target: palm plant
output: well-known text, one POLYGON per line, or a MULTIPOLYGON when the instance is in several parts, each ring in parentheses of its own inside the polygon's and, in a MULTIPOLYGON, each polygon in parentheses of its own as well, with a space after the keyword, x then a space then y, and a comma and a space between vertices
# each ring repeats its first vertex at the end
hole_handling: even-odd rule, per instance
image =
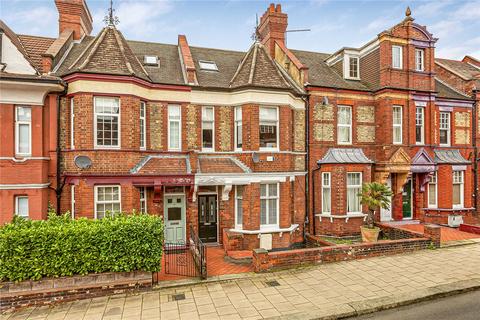
POLYGON ((388 209, 391 201, 392 192, 389 187, 383 184, 376 182, 363 184, 361 193, 359 195, 361 199, 361 204, 368 206, 368 215, 365 224, 368 228, 374 228, 374 212, 380 208, 388 209))

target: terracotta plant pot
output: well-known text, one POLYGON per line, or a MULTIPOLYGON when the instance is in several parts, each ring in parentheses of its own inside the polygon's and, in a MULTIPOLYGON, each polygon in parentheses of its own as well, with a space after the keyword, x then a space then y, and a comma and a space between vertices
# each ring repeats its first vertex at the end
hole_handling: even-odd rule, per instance
POLYGON ((377 242, 380 230, 380 228, 376 227, 372 228, 368 228, 368 227, 363 226, 361 227, 362 241, 365 242, 377 242))

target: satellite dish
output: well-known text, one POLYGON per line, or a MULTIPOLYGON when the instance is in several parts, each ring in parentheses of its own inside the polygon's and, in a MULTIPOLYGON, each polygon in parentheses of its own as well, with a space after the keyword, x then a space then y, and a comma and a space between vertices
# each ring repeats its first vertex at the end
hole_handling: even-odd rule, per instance
POLYGON ((87 156, 77 156, 74 160, 75 165, 80 169, 88 169, 91 167, 92 163, 91 159, 87 156))
POLYGON ((258 153, 254 152, 253 154, 252 152, 252 159, 254 163, 259 163, 260 160, 259 157, 258 153))

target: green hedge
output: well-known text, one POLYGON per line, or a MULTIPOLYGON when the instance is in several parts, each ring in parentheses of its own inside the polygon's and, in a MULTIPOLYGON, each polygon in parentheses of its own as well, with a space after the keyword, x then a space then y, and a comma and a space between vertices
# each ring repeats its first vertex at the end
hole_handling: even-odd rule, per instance
POLYGON ((43 277, 51 277, 68 276, 80 274, 107 272, 119 272, 139 270, 148 271, 160 271, 161 265, 163 234, 163 223, 160 217, 148 215, 130 215, 122 214, 100 220, 95 220, 83 218, 76 220, 71 220, 67 214, 63 216, 51 216, 45 221, 34 221, 17 218, 11 223, 0 227, 0 280, 19 281, 29 279, 37 280, 43 277))

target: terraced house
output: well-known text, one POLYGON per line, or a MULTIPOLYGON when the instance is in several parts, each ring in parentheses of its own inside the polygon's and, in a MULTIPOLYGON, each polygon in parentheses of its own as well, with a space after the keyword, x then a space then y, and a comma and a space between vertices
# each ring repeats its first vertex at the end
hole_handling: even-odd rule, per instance
MULTIPOLYGON (((85 0, 56 0, 59 16, 59 36, 55 39, 28 36, 23 44, 44 77, 60 78, 67 89, 58 101, 59 137, 58 183, 48 185, 56 190, 60 200, 50 199, 62 212, 70 211, 73 217, 101 218, 115 211, 137 211, 164 216, 166 241, 187 241, 191 229, 205 242, 220 243, 228 250, 246 250, 260 247, 271 249, 293 247, 304 241, 305 232, 341 237, 358 235, 367 210, 359 202, 358 193, 363 183, 377 181, 389 185, 394 193, 390 209, 381 211, 377 218, 382 221, 417 220, 444 224, 455 220, 476 221, 476 160, 478 84, 477 61, 471 57, 459 63, 435 58, 435 39, 425 27, 415 23, 408 10, 402 21, 360 48, 343 48, 334 53, 320 53, 289 49, 284 41, 289 18, 279 5, 270 5, 260 19, 255 39, 248 51, 242 52, 189 46, 185 36, 180 35, 176 45, 126 40, 111 14, 106 27, 92 36, 92 19, 85 0)), ((2 221, 8 221, 15 211, 10 207, 2 207, 2 221)), ((13 119, 2 117, 2 122, 14 127, 13 119)), ((10 152, 11 162, 20 160, 10 152)))

